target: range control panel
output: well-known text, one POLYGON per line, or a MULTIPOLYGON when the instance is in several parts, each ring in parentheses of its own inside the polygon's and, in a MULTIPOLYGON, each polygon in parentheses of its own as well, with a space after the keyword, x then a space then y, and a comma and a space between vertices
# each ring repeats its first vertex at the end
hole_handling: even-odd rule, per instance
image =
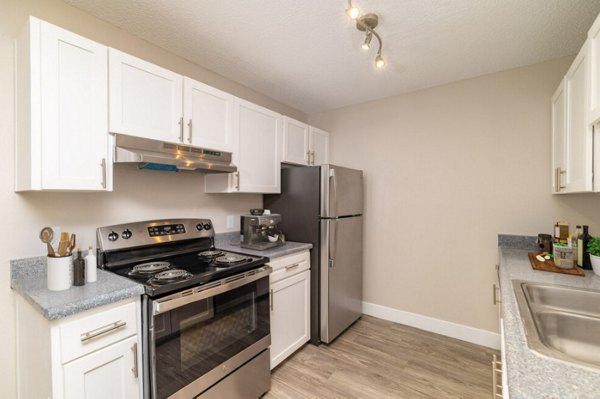
POLYGON ((211 220, 207 219, 170 219, 166 220, 136 222, 118 225, 101 227, 97 229, 97 245, 99 250, 104 251, 108 251, 132 248, 168 242, 198 238, 209 238, 214 237, 214 231, 211 220))
POLYGON ((182 224, 173 224, 171 225, 151 226, 147 228, 148 232, 151 237, 178 234, 186 234, 185 226, 182 224))

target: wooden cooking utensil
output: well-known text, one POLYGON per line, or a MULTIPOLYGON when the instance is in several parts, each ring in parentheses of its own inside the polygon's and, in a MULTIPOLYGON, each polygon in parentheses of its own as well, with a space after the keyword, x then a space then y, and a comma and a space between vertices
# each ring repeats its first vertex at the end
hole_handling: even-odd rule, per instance
POLYGON ((48 227, 44 227, 40 232, 39 236, 42 242, 47 244, 47 248, 48 256, 53 257, 55 256, 55 252, 53 246, 52 248, 51 242, 54 236, 54 232, 52 228, 48 227))
POLYGON ((70 237, 69 246, 69 251, 72 255, 74 249, 76 245, 76 236, 73 232, 70 237))
POLYGON ((62 257, 67 255, 67 250, 69 246, 69 236, 68 232, 61 232, 58 250, 58 256, 62 257))

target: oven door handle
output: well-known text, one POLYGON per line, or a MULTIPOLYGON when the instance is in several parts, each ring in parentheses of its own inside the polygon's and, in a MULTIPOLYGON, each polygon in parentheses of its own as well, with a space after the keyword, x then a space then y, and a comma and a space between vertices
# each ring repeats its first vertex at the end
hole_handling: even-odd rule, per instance
POLYGON ((153 309, 153 315, 158 315, 194 302, 209 298, 253 282, 267 276, 271 273, 272 268, 268 266, 264 266, 259 269, 243 273, 214 282, 206 284, 206 289, 202 286, 196 287, 190 290, 186 290, 157 300, 153 301, 152 305, 153 309))

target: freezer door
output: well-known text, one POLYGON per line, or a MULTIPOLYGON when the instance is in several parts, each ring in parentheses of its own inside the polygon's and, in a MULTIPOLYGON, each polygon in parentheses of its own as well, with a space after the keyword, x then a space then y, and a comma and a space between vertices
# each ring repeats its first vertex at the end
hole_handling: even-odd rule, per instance
POLYGON ((320 310, 321 316, 321 342, 329 343, 362 315, 362 216, 333 219, 321 219, 321 258, 320 262, 321 294, 320 310))
POLYGON ((335 217, 353 215, 359 215, 363 213, 363 171, 331 165, 321 165, 321 217, 335 217))

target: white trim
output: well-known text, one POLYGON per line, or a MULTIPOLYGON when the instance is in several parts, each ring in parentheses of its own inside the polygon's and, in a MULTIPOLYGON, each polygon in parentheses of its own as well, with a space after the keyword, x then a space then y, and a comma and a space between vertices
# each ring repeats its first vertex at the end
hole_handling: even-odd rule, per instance
POLYGON ((380 305, 366 302, 362 302, 362 309, 363 314, 402 324, 465 341, 495 349, 500 350, 500 334, 489 331, 475 328, 460 324, 433 318, 380 305))

